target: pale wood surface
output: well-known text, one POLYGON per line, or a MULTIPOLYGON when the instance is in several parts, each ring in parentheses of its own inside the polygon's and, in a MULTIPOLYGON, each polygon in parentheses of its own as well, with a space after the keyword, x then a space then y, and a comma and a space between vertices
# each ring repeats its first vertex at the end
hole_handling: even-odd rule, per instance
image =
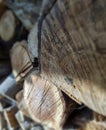
POLYGON ((91 0, 77 0, 73 1, 65 0, 57 0, 57 1, 50 12, 46 17, 43 22, 41 40, 40 56, 41 70, 41 75, 55 84, 69 96, 73 99, 78 102, 82 102, 92 109, 99 113, 106 115, 106 42, 106 7, 105 9, 106 4, 106 0, 99 0, 95 1, 91 0))
POLYGON ((4 41, 8 41, 12 39, 15 33, 16 23, 15 17, 12 11, 8 10, 6 11, 2 14, 2 15, 0 19, 0 36, 4 41))
POLYGON ((10 53, 11 57, 12 70, 15 77, 17 81, 18 81, 22 80, 33 67, 31 58, 30 57, 30 53, 28 52, 28 48, 27 41, 24 41, 24 40, 20 42, 16 42, 12 48, 10 53))
POLYGON ((37 122, 48 125, 48 127, 54 128, 60 130, 61 127, 63 126, 64 122, 69 115, 74 109, 76 107, 76 103, 74 101, 70 100, 67 102, 64 97, 61 91, 54 85, 46 80, 45 80, 38 76, 40 75, 36 75, 36 72, 33 72, 33 73, 29 75, 25 81, 24 86, 24 99, 29 113, 33 120, 35 120, 37 122))

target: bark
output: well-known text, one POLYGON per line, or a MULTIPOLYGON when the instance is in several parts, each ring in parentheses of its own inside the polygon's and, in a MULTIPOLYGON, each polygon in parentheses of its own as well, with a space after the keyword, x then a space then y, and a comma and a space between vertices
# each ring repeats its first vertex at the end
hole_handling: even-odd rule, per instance
POLYGON ((76 103, 74 101, 70 100, 65 100, 65 99, 61 91, 54 85, 46 80, 42 79, 33 72, 32 74, 28 76, 29 77, 25 80, 24 87, 24 99, 28 110, 30 115, 33 120, 42 124, 44 124, 49 125, 47 126, 51 128, 58 129, 59 130, 63 125, 66 119, 69 115, 74 109, 76 105, 76 103))
POLYGON ((42 5, 42 0, 29 0, 31 1, 27 0, 21 0, 23 1, 18 0, 15 0, 14 2, 11 0, 4 0, 5 4, 10 8, 11 8, 16 15, 20 20, 26 28, 26 29, 31 30, 33 26, 37 20, 37 19, 39 15, 40 10, 42 5))
MULTIPOLYGON (((2 80, 4 81, 0 84, 0 94, 2 97, 11 98, 9 99, 14 98, 15 98, 16 93, 20 91, 22 88, 22 83, 18 84, 17 83, 15 78, 13 74, 11 74, 4 79, 6 80, 2 80)), ((14 104, 14 101, 13 102, 14 104)))
POLYGON ((29 34, 28 39, 28 50, 30 53, 30 55, 33 62, 34 60, 34 58, 38 58, 38 40, 37 36, 38 32, 38 24, 35 24, 33 28, 29 34))
POLYGON ((98 1, 89 0, 85 1, 79 0, 71 1, 67 0, 61 1, 63 0, 58 0, 52 8, 50 12, 43 21, 41 33, 41 43, 39 50, 41 70, 41 76, 52 82, 63 91, 71 98, 77 102, 86 104, 90 108, 99 113, 106 115, 106 87, 106 43, 105 45, 106 37, 106 18, 105 20, 106 14, 106 7, 105 9, 106 4, 105 0, 98 1))

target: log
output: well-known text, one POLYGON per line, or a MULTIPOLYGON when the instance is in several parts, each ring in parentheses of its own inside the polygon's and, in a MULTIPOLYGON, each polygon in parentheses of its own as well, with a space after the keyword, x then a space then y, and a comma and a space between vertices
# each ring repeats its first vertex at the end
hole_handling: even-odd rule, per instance
POLYGON ((65 99, 61 91, 54 85, 48 81, 43 79, 37 75, 36 76, 36 72, 32 72, 26 79, 24 85, 24 99, 29 113, 31 118, 35 121, 42 124, 46 124, 48 127, 53 128, 57 130, 57 129, 59 130, 63 125, 65 121, 69 114, 70 113, 73 111, 76 106, 76 103, 74 101, 70 100, 65 100, 65 99))
POLYGON ((24 130, 25 130, 25 129, 22 123, 24 122, 24 117, 21 111, 18 111, 15 116, 19 124, 21 129, 24 130))
POLYGON ((12 68, 13 72, 12 70, 14 77, 15 75, 16 81, 18 81, 23 80, 24 78, 33 67, 32 60, 30 58, 30 52, 29 54, 28 49, 27 43, 26 41, 22 41, 20 42, 16 42, 12 48, 10 53, 12 68))
POLYGON ((22 88, 22 86, 16 83, 16 81, 13 75, 14 74, 10 74, 11 72, 11 67, 10 63, 9 59, 10 61, 9 56, 9 54, 5 54, 4 49, 3 50, 1 46, 0 51, 0 96, 3 96, 1 97, 0 98, 1 98, 5 97, 10 100, 12 101, 10 102, 15 102, 10 98, 14 98, 16 93, 22 88), (11 92, 12 90, 12 94, 11 92))
POLYGON ((53 5, 55 4, 56 0, 48 0, 50 1, 46 0, 43 0, 42 5, 42 7, 40 11, 38 21, 40 22, 36 22, 33 27, 29 34, 28 39, 28 51, 29 51, 31 55, 31 59, 33 60, 34 58, 38 58, 39 60, 39 43, 40 39, 38 38, 41 34, 40 28, 41 30, 42 26, 42 22, 43 20, 50 11, 53 5))
POLYGON ((38 51, 38 37, 37 39, 38 31, 38 24, 36 23, 30 32, 28 36, 28 50, 30 53, 31 60, 33 61, 34 58, 38 58, 38 54, 39 56, 38 51))
POLYGON ((27 117, 30 117, 26 106, 25 102, 23 98, 24 97, 23 94, 23 90, 19 91, 16 95, 16 99, 18 106, 19 110, 27 117))
MULTIPOLYGON (((19 124, 21 130, 31 130, 31 129, 35 124, 33 121, 28 118, 25 117, 21 111, 18 111, 15 115, 16 118, 19 124)), ((36 128, 35 130, 37 130, 36 128)))
POLYGON ((10 8, 12 9, 12 10, 15 14, 20 20, 26 28, 27 30, 31 30, 33 26, 37 20, 37 19, 39 15, 40 10, 42 5, 42 0, 29 0, 31 1, 27 0, 21 0, 23 1, 18 0, 13 2, 12 0, 4 0, 5 4, 10 8))
POLYGON ((21 41, 19 40, 26 39, 27 37, 28 31, 24 28, 22 24, 17 18, 11 10, 7 9, 2 13, 1 11, 2 14, 0 20, 0 46, 5 50, 8 52, 9 52, 9 51, 13 45, 16 41, 21 41))
POLYGON ((12 74, 8 76, 0 85, 0 94, 4 94, 3 95, 5 94, 8 95, 7 93, 11 94, 11 90, 12 90, 14 85, 16 85, 16 81, 13 75, 12 74), (8 91, 9 91, 9 92, 8 93, 8 91))
POLYGON ((1 16, 0 21, 0 35, 1 37, 4 41, 8 41, 12 39, 15 33, 15 29, 16 25, 15 21, 15 17, 11 11, 9 10, 8 10, 1 16))
POLYGON ((3 97, 5 97, 9 99, 10 101, 11 99, 11 102, 15 103, 15 101, 10 98, 13 98, 14 99, 17 92, 19 92, 22 88, 21 83, 20 85, 18 84, 17 83, 15 78, 13 74, 11 74, 7 77, 5 78, 7 79, 3 80, 3 81, 0 85, 0 95, 3 97))
MULTIPOLYGON (((67 94, 72 99, 79 103, 83 103, 96 112, 106 116, 106 86, 106 43, 105 45, 106 37, 106 33, 105 29, 106 25, 105 23, 106 11, 105 7, 106 3, 105 0, 100 1, 86 0, 88 1, 82 0, 77 0, 73 1, 65 0, 57 0, 57 1, 43 21, 41 30, 41 42, 39 42, 39 54, 41 69, 41 76, 46 79, 55 84, 59 88, 67 94)), ((38 41, 40 40, 39 37, 38 41)))
POLYGON ((0 101, 0 130, 4 130, 2 129, 6 128, 6 122, 4 118, 3 107, 0 101))
POLYGON ((7 121, 9 129, 14 129, 18 127, 18 123, 15 117, 15 113, 16 114, 18 109, 17 108, 16 106, 11 106, 9 107, 4 109, 4 114, 6 122, 7 121))
POLYGON ((27 48, 27 44, 26 41, 21 41, 23 42, 17 42, 13 47, 11 50, 11 55, 10 53, 11 57, 12 69, 13 70, 11 74, 0 84, 0 95, 3 97, 14 98, 16 93, 20 91, 22 88, 22 86, 17 84, 17 82, 21 82, 33 67, 33 64, 30 58, 30 55, 27 48), (11 90, 13 91, 11 94, 11 90))

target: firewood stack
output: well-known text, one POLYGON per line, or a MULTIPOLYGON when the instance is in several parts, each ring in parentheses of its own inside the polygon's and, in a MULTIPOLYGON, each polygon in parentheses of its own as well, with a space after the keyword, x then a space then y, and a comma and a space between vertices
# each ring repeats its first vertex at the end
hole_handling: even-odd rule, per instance
POLYGON ((106 130, 106 107, 105 98, 106 90, 103 85, 106 81, 106 68, 104 64, 106 60, 106 46, 105 42, 106 30, 106 12, 105 8, 106 2, 97 0, 96 1, 90 0, 83 0, 83 3, 79 0, 72 1, 64 0, 5 0, 0 0, 0 130, 106 130), (86 64, 85 61, 89 62, 89 59, 83 59, 83 56, 87 55, 91 56, 90 62, 92 61, 96 67, 95 68, 95 73, 102 69, 101 74, 90 76, 94 72, 93 70, 89 71, 89 67, 91 65, 83 65, 84 67, 78 66, 79 63, 77 55, 82 56, 83 64, 86 64), (96 65, 92 57, 93 51, 88 49, 91 47, 95 50, 94 52, 95 58, 101 58, 102 55, 105 60, 101 59, 96 65), (88 79, 84 81, 80 74, 81 70, 85 69, 87 73, 86 75, 88 79), (83 48, 80 44, 77 46, 80 41, 82 45, 85 42, 87 48, 83 48), (85 17, 89 25, 83 23, 85 17), (96 25, 90 21, 92 17, 96 25), (94 92, 90 91, 90 87, 96 91, 94 92), (91 17, 88 16, 90 11, 92 12, 91 17), (99 103, 99 94, 101 94, 101 98, 99 103), (75 65, 70 63, 75 60, 75 65), (79 80, 76 78, 79 74, 79 80), (94 15, 97 11, 98 15, 94 15), (74 72, 70 70, 74 68, 74 72), (87 36, 87 31, 90 34, 87 36), (96 31, 99 30, 100 34, 96 31), (104 68, 101 68, 102 64, 104 68), (88 68, 83 68, 87 66, 88 68), (96 45, 93 43, 96 42, 96 45))

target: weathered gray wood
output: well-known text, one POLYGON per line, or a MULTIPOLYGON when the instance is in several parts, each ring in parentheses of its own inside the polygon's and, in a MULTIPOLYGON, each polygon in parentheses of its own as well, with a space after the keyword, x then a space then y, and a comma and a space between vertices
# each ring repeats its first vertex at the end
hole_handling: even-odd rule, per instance
POLYGON ((41 40, 40 57, 41 69, 41 73, 42 77, 52 82, 56 85, 62 90, 69 96, 76 101, 80 103, 82 102, 95 111, 104 115, 106 115, 106 42, 105 44, 106 38, 106 7, 105 9, 106 4, 106 0, 95 0, 97 1, 89 0, 77 0, 73 1, 65 0, 57 0, 57 1, 50 12, 46 17, 43 22, 41 40))
POLYGON ((16 81, 13 75, 12 74, 8 76, 0 85, 0 94, 5 95, 6 94, 7 95, 11 95, 11 93, 13 96, 13 93, 16 88, 16 81), (12 93, 10 92, 12 91, 12 93))
POLYGON ((11 10, 7 9, 3 12, 2 10, 1 14, 2 12, 0 19, 0 44, 4 50, 6 50, 8 53, 9 51, 13 45, 16 41, 19 41, 23 39, 26 39, 28 31, 26 30, 22 24, 17 18, 11 10))
POLYGON ((32 29, 33 26, 37 20, 37 19, 39 15, 40 10, 42 5, 42 0, 29 0, 31 1, 27 0, 21 0, 23 1, 17 0, 14 1, 10 0, 4 0, 5 4, 10 8, 13 10, 13 11, 23 24, 28 30, 32 29))
POLYGON ((30 54, 31 60, 34 61, 35 56, 37 59, 39 54, 38 53, 38 37, 37 39, 38 31, 38 24, 36 23, 33 27, 33 28, 30 32, 28 38, 28 50, 30 54))

